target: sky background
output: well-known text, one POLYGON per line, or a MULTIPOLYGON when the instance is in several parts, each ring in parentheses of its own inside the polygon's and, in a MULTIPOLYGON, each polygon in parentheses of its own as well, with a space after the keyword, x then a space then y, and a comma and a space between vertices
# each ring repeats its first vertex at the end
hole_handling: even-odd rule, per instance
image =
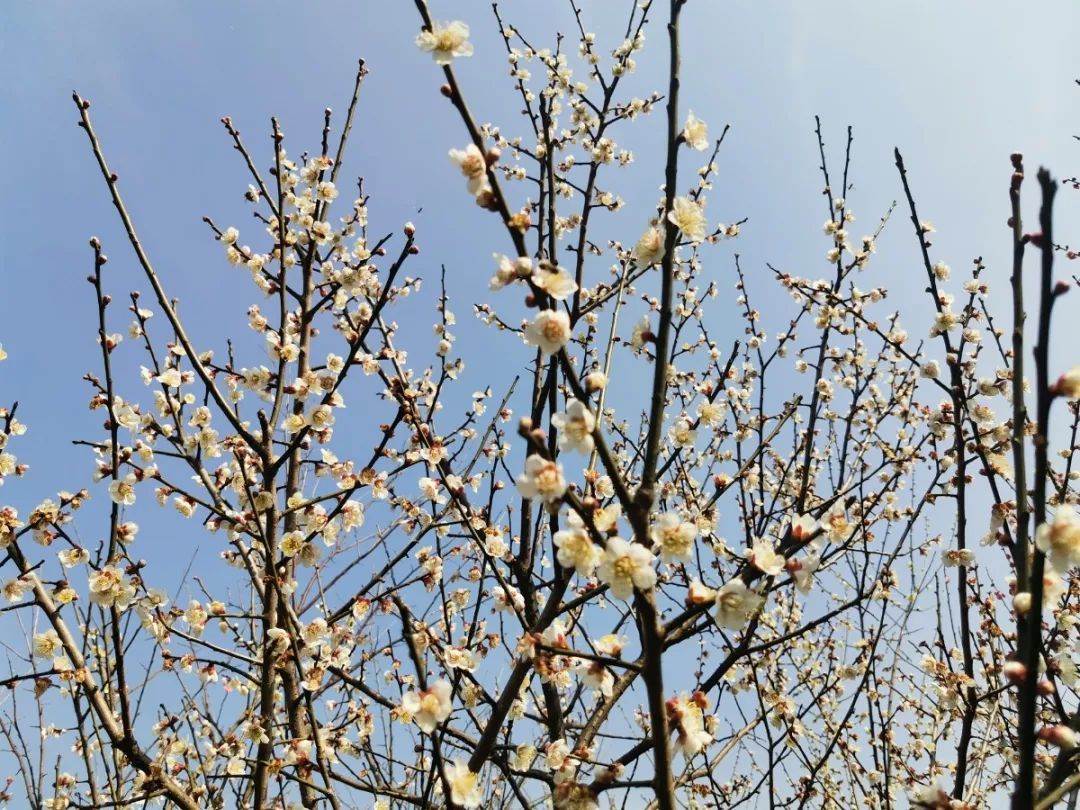
MULTIPOLYGON (((412 43, 420 24, 412 1, 356 0, 309 5, 274 2, 14 2, 0 10, 0 44, 10 69, 0 89, 0 144, 8 158, 9 189, 0 219, 0 340, 11 355, 0 373, 2 399, 18 399, 31 431, 20 443, 20 456, 35 466, 36 490, 73 485, 71 439, 94 431, 82 374, 97 365, 87 237, 98 234, 110 256, 108 282, 116 298, 144 286, 69 99, 73 88, 93 102, 92 116, 141 237, 169 291, 189 314, 189 329, 203 348, 248 329, 240 318, 254 297, 242 274, 229 273, 201 216, 252 231, 242 196, 249 178, 218 120, 230 114, 262 168, 269 164, 269 115, 280 117, 291 155, 317 146, 324 106, 344 113, 359 56, 370 66, 343 179, 362 173, 370 193, 373 231, 383 233, 415 220, 424 253, 411 269, 435 281, 438 263, 445 263, 456 294, 461 354, 491 336, 468 313, 486 295, 492 252, 509 248, 495 221, 469 203, 445 152, 466 142, 459 120, 437 92, 441 74, 412 43)), ((709 254, 718 278, 731 279, 731 254, 738 249, 750 278, 766 276, 765 262, 806 277, 826 273, 823 200, 812 116, 821 115, 834 173, 840 172, 845 126, 854 126, 851 206, 859 218, 851 235, 867 234, 901 191, 891 152, 898 145, 904 153, 923 218, 936 223, 935 255, 959 270, 981 254, 996 288, 1007 281, 1008 154, 1019 148, 1031 169, 1043 162, 1064 177, 1074 175, 1080 152, 1071 135, 1080 130, 1080 65, 1067 33, 1080 28, 1080 5, 1065 0, 1032 4, 1021 17, 1010 2, 801 3, 691 1, 684 12, 683 102, 718 131, 730 123, 708 212, 711 222, 750 218, 737 242, 709 254)), ((432 3, 437 19, 460 18, 471 24, 477 53, 457 66, 475 117, 498 123, 506 134, 526 133, 489 2, 483 0, 432 3)), ((637 161, 613 187, 628 203, 626 212, 603 222, 604 235, 635 241, 659 193, 663 117, 657 113, 624 130, 637 161)), ((872 283, 889 286, 901 311, 923 290, 918 249, 905 216, 897 216, 879 242, 872 283)), ((567 2, 504 0, 501 12, 539 44, 574 26, 567 2)), ((623 85, 627 97, 662 89, 666 50, 661 3, 636 75, 623 85)), ((605 51, 618 45, 629 5, 625 0, 584 0, 584 17, 605 51)), ((427 342, 433 300, 417 302, 416 319, 427 342)), ((1073 196, 1064 193, 1058 233, 1077 217, 1073 196)), ((509 373, 532 357, 525 349, 499 354, 509 373)), ((1033 220, 1037 184, 1028 182, 1024 197, 1033 220)), ((781 292, 766 281, 760 288, 758 306, 781 292)), ((117 305, 111 317, 118 332, 128 325, 117 305)))
MULTIPOLYGON (((445 263, 457 318, 458 351, 466 360, 464 395, 522 371, 534 354, 504 335, 493 352, 490 332, 471 316, 471 304, 490 298, 491 254, 511 247, 495 219, 472 205, 446 152, 467 142, 459 118, 438 92, 442 73, 412 44, 420 25, 412 0, 325 0, 319 3, 8 0, 0 11, 0 48, 8 68, 0 89, 0 145, 8 160, 8 189, 0 205, 0 341, 11 356, 0 368, 0 404, 17 400, 31 431, 11 448, 33 468, 28 480, 8 483, 0 495, 24 513, 49 493, 89 485, 92 458, 69 441, 100 436, 101 413, 87 411, 89 389, 81 376, 99 366, 88 237, 100 236, 110 257, 106 282, 115 298, 110 329, 127 333, 126 292, 146 287, 116 216, 69 97, 73 89, 93 102, 93 120, 142 240, 199 349, 223 349, 225 336, 252 342, 244 312, 258 298, 244 274, 228 268, 202 217, 238 227, 260 247, 243 195, 249 177, 218 119, 230 115, 262 169, 271 160, 269 115, 280 117, 290 155, 317 148, 325 106, 343 118, 359 56, 369 68, 341 183, 344 203, 351 176, 364 175, 373 233, 384 234, 414 220, 422 252, 407 272, 427 278, 426 294, 394 311, 406 343, 430 351, 439 265, 445 263)), ((893 147, 903 152, 923 218, 936 224, 933 258, 947 261, 961 280, 974 257, 983 256, 992 288, 1005 293, 1010 257, 1007 193, 1011 151, 1023 151, 1031 178, 1023 193, 1029 222, 1036 220, 1038 164, 1070 177, 1080 165, 1080 93, 1074 32, 1080 29, 1080 5, 1072 0, 1029 3, 1022 12, 1009 2, 722 2, 691 0, 683 14, 683 104, 709 123, 713 135, 730 123, 708 209, 710 223, 749 219, 737 241, 709 250, 706 276, 731 289, 733 252, 738 251, 768 324, 770 301, 788 303, 764 264, 812 278, 829 273, 814 116, 820 114, 834 177, 841 171, 846 126, 855 132, 849 203, 858 218, 851 236, 869 233, 902 190, 893 162, 893 147)), ((433 0, 435 18, 465 20, 472 28, 476 55, 455 65, 475 118, 497 123, 508 136, 529 131, 507 73, 506 54, 487 0, 433 0)), ((627 201, 627 211, 601 221, 599 234, 633 244, 645 225, 662 179, 663 114, 659 112, 622 131, 637 160, 609 186, 627 201)), ((926 313, 924 272, 905 209, 899 207, 860 286, 885 285, 901 312, 926 313)), ((537 43, 551 44, 555 30, 573 31, 569 5, 561 0, 503 0, 501 13, 537 43)), ((646 47, 620 98, 663 90, 667 53, 663 3, 657 3, 646 47)), ((581 0, 586 22, 604 53, 620 44, 628 0, 581 0)), ((129 342, 117 354, 123 396, 150 399, 134 373, 142 359, 129 342)), ((1062 193, 1057 222, 1060 241, 1080 239, 1076 193, 1062 193)), ((725 347, 743 332, 731 309, 720 309, 713 335, 725 347)), ((177 554, 175 545, 141 546, 146 555, 177 554)), ((242 366, 266 361, 260 352, 241 359, 242 366)), ((917 335, 922 314, 903 318, 917 335)), ((685 159, 681 178, 689 178, 694 161, 685 159)), ((1062 351, 1060 368, 1077 359, 1062 351)))

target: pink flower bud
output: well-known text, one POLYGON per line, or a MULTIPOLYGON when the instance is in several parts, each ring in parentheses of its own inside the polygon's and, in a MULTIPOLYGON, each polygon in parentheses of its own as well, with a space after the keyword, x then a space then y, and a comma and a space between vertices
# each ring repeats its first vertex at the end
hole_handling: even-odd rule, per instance
POLYGON ((1045 726, 1040 729, 1038 733, 1038 738, 1050 744, 1069 751, 1077 746, 1077 733, 1072 729, 1065 725, 1057 724, 1059 725, 1045 726))
POLYGON ((1026 665, 1018 661, 1008 661, 1003 665, 1002 670, 1004 676, 1013 684, 1017 685, 1025 681, 1027 669, 1026 665))

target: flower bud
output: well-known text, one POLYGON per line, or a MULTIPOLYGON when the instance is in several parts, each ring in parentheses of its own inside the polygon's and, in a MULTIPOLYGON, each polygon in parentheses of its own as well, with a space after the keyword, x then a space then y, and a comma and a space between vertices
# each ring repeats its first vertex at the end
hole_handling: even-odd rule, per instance
POLYGON ((1050 744, 1066 750, 1070 750, 1076 747, 1078 739, 1076 731, 1065 725, 1060 724, 1051 726, 1045 726, 1041 728, 1038 733, 1038 738, 1050 744))
POLYGON ((1027 669, 1026 665, 1019 661, 1007 661, 1002 668, 1002 672, 1006 679, 1016 686, 1025 681, 1027 669))

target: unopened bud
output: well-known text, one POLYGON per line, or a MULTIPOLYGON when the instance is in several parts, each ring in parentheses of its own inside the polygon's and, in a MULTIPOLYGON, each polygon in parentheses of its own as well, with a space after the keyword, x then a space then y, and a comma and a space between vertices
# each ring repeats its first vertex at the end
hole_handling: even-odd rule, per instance
POLYGON ((1002 668, 1002 672, 1005 678, 1015 686, 1025 681, 1027 669, 1026 665, 1019 661, 1007 661, 1002 668))
POLYGON ((1072 729, 1065 725, 1060 724, 1051 726, 1045 726, 1039 729, 1038 738, 1050 744, 1069 751, 1077 746, 1077 733, 1072 729))
POLYGON ((589 373, 585 379, 585 386, 587 391, 592 392, 599 391, 606 387, 608 381, 606 373, 596 370, 589 373))
POLYGON ((1013 599, 1013 606, 1016 613, 1021 616, 1025 616, 1030 612, 1032 604, 1032 596, 1030 592, 1020 592, 1015 595, 1013 599))

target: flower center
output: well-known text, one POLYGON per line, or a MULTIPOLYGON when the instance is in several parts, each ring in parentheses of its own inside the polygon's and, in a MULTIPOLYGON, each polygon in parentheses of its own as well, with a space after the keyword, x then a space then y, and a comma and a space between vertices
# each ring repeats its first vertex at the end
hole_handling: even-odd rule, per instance
POLYGON ((613 566, 613 570, 616 576, 621 579, 630 579, 634 571, 634 565, 629 556, 623 556, 616 561, 613 566))

